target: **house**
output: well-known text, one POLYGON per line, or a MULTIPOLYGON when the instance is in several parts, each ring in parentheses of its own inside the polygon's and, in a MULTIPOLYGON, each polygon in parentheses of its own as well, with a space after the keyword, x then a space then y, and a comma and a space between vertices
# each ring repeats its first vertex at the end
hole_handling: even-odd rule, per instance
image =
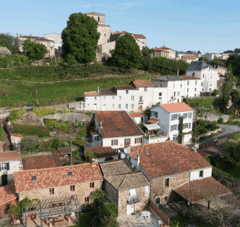
POLYGON ((219 58, 221 55, 222 54, 212 53, 207 53, 204 55, 202 56, 206 58, 210 61, 211 61, 215 59, 215 58, 219 58))
POLYGON ((185 51, 187 52, 181 51, 176 51, 176 58, 180 59, 179 60, 183 59, 184 56, 195 56, 196 59, 197 57, 197 59, 202 56, 201 52, 199 50, 198 52, 194 51, 185 51))
POLYGON ((96 146, 98 147, 87 147, 87 145, 84 149, 84 156, 89 158, 90 157, 94 158, 98 163, 102 163, 107 161, 118 160, 118 152, 111 147, 110 146, 108 147, 96 146))
POLYGON ((102 184, 103 178, 97 162, 92 161, 92 163, 88 163, 77 165, 56 167, 50 168, 25 170, 17 172, 14 172, 14 178, 15 190, 18 195, 20 201, 27 197, 30 199, 44 199, 49 198, 53 199, 58 198, 62 196, 76 195, 79 204, 83 208, 90 203, 89 197, 91 192, 98 190, 102 188, 102 184))
POLYGON ((156 48, 154 48, 154 51, 152 57, 165 57, 171 59, 175 59, 176 53, 175 51, 167 47, 163 46, 162 47, 156 48))
POLYGON ((13 182, 14 178, 13 177, 13 173, 18 171, 21 170, 22 170, 22 166, 21 155, 19 152, 15 151, 6 151, 4 152, 0 152, 0 186, 3 186, 13 182))
POLYGON ((150 109, 150 118, 152 118, 159 119, 159 123, 161 130, 162 130, 166 133, 167 133, 171 141, 172 140, 177 141, 178 137, 180 133, 180 124, 181 120, 180 119, 182 116, 183 120, 183 131, 182 129, 184 139, 183 142, 188 142, 190 141, 192 137, 193 117, 193 109, 190 107, 185 103, 173 103, 171 104, 162 104, 157 106, 150 109))
POLYGON ((5 219, 9 218, 8 211, 8 210, 10 207, 10 205, 17 205, 17 198, 18 198, 16 193, 15 192, 14 183, 11 183, 4 186, 0 187, 0 219, 5 219))
POLYGON ((227 60, 229 57, 229 53, 220 53, 220 56, 218 58, 223 60, 227 60))
POLYGON ((50 34, 45 34, 44 37, 45 38, 49 40, 55 41, 54 42, 55 55, 57 55, 58 52, 62 50, 62 46, 63 42, 62 41, 61 34, 55 33, 48 33, 50 34))
POLYGON ((137 124, 146 123, 148 119, 148 115, 144 113, 129 113, 129 114, 134 120, 137 124))
POLYGON ((14 146, 16 150, 18 149, 18 145, 20 145, 21 141, 24 137, 23 135, 19 134, 14 134, 10 133, 10 136, 11 142, 14 146))
POLYGON ((113 149, 117 149, 123 147, 127 144, 133 146, 142 144, 143 140, 143 132, 129 115, 126 111, 95 111, 91 121, 94 125, 94 128, 90 128, 89 131, 91 135, 91 139, 89 142, 89 146, 100 146, 107 147, 111 146, 113 149))
POLYGON ((207 64, 203 61, 195 61, 191 62, 186 71, 186 75, 190 76, 194 75, 196 77, 201 79, 201 92, 208 92, 212 93, 216 88, 217 90, 217 81, 219 80, 219 76, 218 71, 217 69, 207 64))
POLYGON ((54 155, 50 154, 52 155, 31 156, 25 157, 22 161, 23 166, 23 170, 40 169, 49 168, 58 167, 62 166, 62 162, 59 156, 60 155, 54 155))
POLYGON ((108 110, 126 110, 130 112, 141 112, 147 108, 151 107, 152 105, 154 93, 154 87, 153 83, 149 80, 135 80, 131 81, 129 85, 115 86, 111 89, 99 89, 99 86, 97 86, 97 91, 85 92, 84 95, 84 102, 79 102, 76 106, 76 108, 81 109, 88 111, 97 110, 103 111, 108 110))
POLYGON ((129 215, 133 213, 141 211, 148 208, 148 204, 150 196, 150 182, 145 175, 141 172, 136 172, 131 166, 128 160, 120 160, 120 161, 108 163, 101 164, 100 167, 103 173, 104 179, 104 190, 106 191, 108 199, 112 202, 115 202, 118 206, 119 216, 129 215))
POLYGON ((199 59, 194 55, 183 55, 181 59, 182 60, 188 62, 186 63, 191 63, 192 61, 196 61, 199 59))
POLYGON ((43 37, 39 37, 33 36, 30 34, 30 36, 25 36, 27 35, 22 36, 20 33, 20 37, 19 35, 18 40, 19 49, 22 53, 24 51, 23 48, 23 44, 25 40, 30 39, 31 42, 34 42, 42 44, 47 47, 47 55, 46 53, 45 57, 54 57, 55 55, 55 48, 54 50, 55 41, 48 39, 47 39, 43 37))
MULTIPOLYGON (((150 181, 151 183, 151 201, 159 207, 159 205, 183 200, 192 204, 207 200, 213 196, 219 197, 231 194, 232 192, 212 177, 212 166, 198 153, 186 146, 170 141, 167 142, 151 144, 146 144, 139 146, 132 147, 131 152, 127 154, 123 153, 126 159, 130 160, 131 164, 134 166, 139 165, 139 171, 143 172, 150 181)), ((210 199, 209 204, 210 206, 210 199)))

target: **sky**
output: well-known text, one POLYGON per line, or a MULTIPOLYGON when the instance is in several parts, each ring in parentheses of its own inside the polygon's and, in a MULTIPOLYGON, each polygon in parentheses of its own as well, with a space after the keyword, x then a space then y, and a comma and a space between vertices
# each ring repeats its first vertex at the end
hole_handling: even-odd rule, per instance
POLYGON ((117 31, 125 31, 136 34, 143 34, 146 38, 147 47, 151 48, 165 46, 178 51, 199 51, 203 54, 210 52, 220 53, 226 50, 232 50, 240 47, 239 38, 240 40, 240 1, 226 0, 151 0, 128 0, 115 1, 105 0, 92 0, 88 1, 76 0, 1 0, 0 15, 0 33, 10 33, 15 36, 17 34, 39 36, 53 32, 61 34, 62 31, 66 26, 68 18, 72 13, 84 13, 92 11, 105 14, 105 24, 111 25, 111 32, 117 31))

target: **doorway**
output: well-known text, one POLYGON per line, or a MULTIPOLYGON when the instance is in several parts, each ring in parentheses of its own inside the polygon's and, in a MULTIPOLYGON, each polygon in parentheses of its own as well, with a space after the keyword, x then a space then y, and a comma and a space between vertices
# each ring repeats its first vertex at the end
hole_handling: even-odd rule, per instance
POLYGON ((2 186, 4 186, 8 184, 8 179, 6 174, 5 174, 3 175, 2 176, 2 186))
POLYGON ((133 205, 129 205, 128 203, 127 208, 127 215, 131 215, 130 214, 134 213, 134 209, 135 211, 134 207, 134 203, 133 205))

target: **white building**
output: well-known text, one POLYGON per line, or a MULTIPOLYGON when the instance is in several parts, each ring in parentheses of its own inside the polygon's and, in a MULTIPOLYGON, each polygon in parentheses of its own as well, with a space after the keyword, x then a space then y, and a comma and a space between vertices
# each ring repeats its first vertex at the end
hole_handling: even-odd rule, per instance
POLYGON ((215 59, 215 58, 219 58, 221 55, 222 54, 214 53, 207 53, 204 55, 202 56, 204 57, 211 61, 215 59))
POLYGON ((159 120, 159 124, 161 128, 161 130, 165 131, 168 135, 170 139, 176 141, 178 136, 180 133, 180 118, 183 117, 183 126, 184 140, 183 142, 188 142, 191 140, 192 136, 193 135, 189 132, 192 132, 193 122, 193 109, 190 107, 185 103, 175 103, 171 104, 164 104, 154 107, 150 109, 150 118, 160 119, 159 120))
POLYGON ((22 170, 22 167, 21 154, 16 151, 6 151, 4 152, 0 152, 0 186, 3 186, 8 184, 9 183, 13 183, 13 172, 17 171, 22 170))
POLYGON ((218 70, 207 64, 203 61, 194 61, 196 62, 191 62, 186 71, 186 73, 188 76, 192 76, 193 75, 196 77, 201 79, 201 92, 213 92, 216 88, 217 90, 217 82, 219 79, 219 77, 218 70))
POLYGON ((143 144, 143 131, 139 128, 137 124, 130 116, 126 111, 95 111, 92 121, 94 122, 94 128, 90 129, 91 139, 88 141, 90 146, 96 146, 111 147, 114 149, 122 148, 126 145, 131 146, 135 146, 143 144))
POLYGON ((54 46, 55 52, 56 54, 56 51, 62 48, 62 43, 61 34, 53 33, 48 33, 50 34, 45 34, 44 37, 45 38, 49 40, 53 40, 55 42, 54 46))

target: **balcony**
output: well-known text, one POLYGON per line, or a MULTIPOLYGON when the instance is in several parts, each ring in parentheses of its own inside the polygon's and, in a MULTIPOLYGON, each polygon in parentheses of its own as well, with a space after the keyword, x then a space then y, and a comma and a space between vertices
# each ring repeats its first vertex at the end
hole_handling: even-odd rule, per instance
POLYGON ((139 104, 143 104, 143 100, 139 100, 139 104))
POLYGON ((95 140, 90 139, 92 138, 87 138, 86 140, 88 145, 91 147, 103 146, 102 145, 102 140, 97 141, 95 140))

